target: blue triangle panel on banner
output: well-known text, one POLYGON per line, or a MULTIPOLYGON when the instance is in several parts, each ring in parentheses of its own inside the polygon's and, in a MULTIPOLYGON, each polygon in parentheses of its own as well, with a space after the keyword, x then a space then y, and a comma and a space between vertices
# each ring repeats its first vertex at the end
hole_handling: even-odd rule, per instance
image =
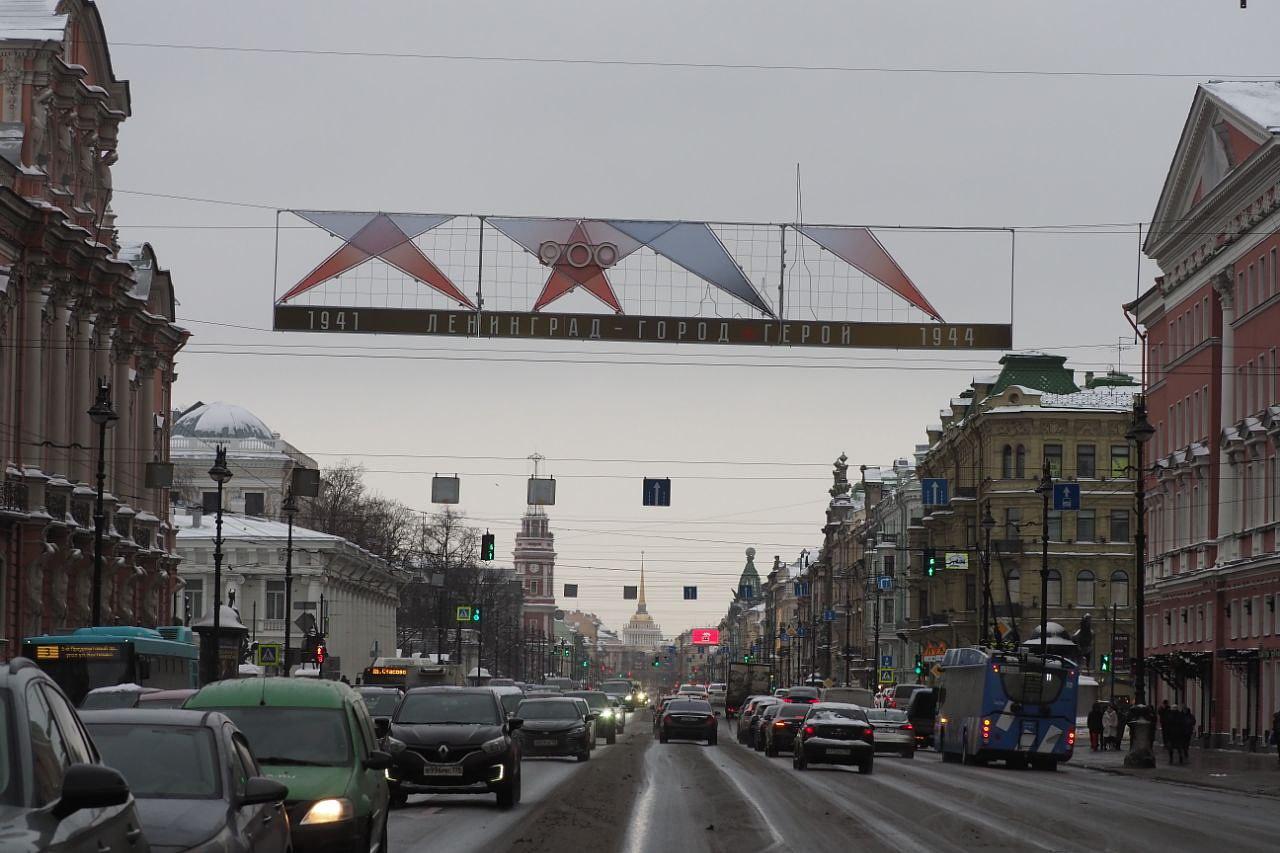
POLYGON ((360 231, 378 216, 377 212, 316 211, 308 210, 295 210, 291 212, 336 236, 348 241, 352 240, 360 231))
POLYGON ((454 218, 454 215, 436 214, 413 214, 395 213, 388 214, 388 218, 394 223, 410 238, 415 238, 454 218))

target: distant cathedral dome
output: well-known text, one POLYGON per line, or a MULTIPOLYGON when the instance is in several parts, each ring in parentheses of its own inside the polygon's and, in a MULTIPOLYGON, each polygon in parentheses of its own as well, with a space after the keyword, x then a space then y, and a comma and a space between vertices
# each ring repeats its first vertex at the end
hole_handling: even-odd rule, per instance
POLYGON ((210 403, 200 403, 178 418, 172 429, 172 436, 214 439, 234 439, 254 438, 270 441, 274 438, 272 431, 258 417, 241 406, 218 401, 210 403))

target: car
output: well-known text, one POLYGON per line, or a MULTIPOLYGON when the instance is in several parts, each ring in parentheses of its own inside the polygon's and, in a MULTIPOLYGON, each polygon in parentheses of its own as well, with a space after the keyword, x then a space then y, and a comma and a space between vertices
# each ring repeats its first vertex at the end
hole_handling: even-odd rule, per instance
POLYGON ((789 688, 778 688, 773 691, 773 696, 781 700, 785 699, 789 694, 789 688))
POLYGON ((902 755, 905 758, 913 758, 916 747, 913 727, 905 710, 884 708, 876 709, 865 710, 867 718, 873 724, 875 739, 875 751, 902 755))
POLYGON ((818 688, 806 686, 795 686, 789 689, 783 701, 787 703, 794 703, 813 704, 820 701, 820 693, 818 688))
POLYGON ((804 771, 812 764, 856 765, 860 773, 869 774, 873 772, 875 745, 874 729, 866 715, 866 708, 842 703, 819 703, 810 706, 802 725, 793 752, 793 768, 804 771))
POLYGON ((770 705, 779 704, 781 700, 771 696, 760 696, 749 702, 738 719, 738 728, 737 733, 739 742, 748 745, 754 745, 755 732, 764 709, 770 705))
POLYGON ((919 690, 925 689, 925 685, 913 684, 900 684, 888 689, 884 695, 881 707, 893 709, 906 709, 913 694, 919 690))
POLYGON ((795 736, 801 723, 808 713, 808 703, 783 703, 777 707, 777 714, 769 719, 768 725, 763 726, 764 742, 764 750, 767 756, 775 757, 782 751, 792 751, 795 736))
POLYGON ((917 747, 927 746, 933 743, 936 719, 937 705, 937 689, 927 687, 916 691, 911 695, 907 708, 907 717, 913 728, 913 733, 917 747))
POLYGON ((724 713, 726 709, 727 684, 723 683, 712 683, 708 689, 708 700, 714 709, 720 714, 724 713))
POLYGON ((137 807, 124 776, 102 763, 99 752, 66 695, 56 683, 31 660, 19 657, 0 666, 0 777, 0 848, 7 853, 96 853, 108 849, 117 853, 146 853, 151 849, 143 831, 137 807))
POLYGON ((246 739, 229 718, 219 712, 140 708, 85 712, 81 717, 107 764, 123 774, 135 798, 144 833, 155 850, 217 850, 283 853, 291 849, 291 830, 283 806, 289 789, 281 782, 264 776, 246 739))
POLYGON ((518 706, 517 715, 523 722, 518 736, 523 754, 529 756, 553 756, 574 757, 580 762, 589 760, 592 747, 591 711, 584 713, 581 704, 572 697, 557 698, 528 698, 518 706))
POLYGON ((618 728, 617 719, 621 712, 616 715, 612 704, 605 693, 597 691, 573 691, 564 695, 585 700, 591 712, 596 715, 592 722, 593 734, 596 739, 604 738, 608 744, 616 743, 618 728))
POLYGON ((771 725, 785 703, 772 703, 764 707, 757 716, 752 731, 751 746, 757 751, 764 751, 766 744, 766 728, 771 725))
POLYGON ((589 742, 589 749, 595 750, 597 737, 596 732, 596 724, 598 717, 585 698, 564 694, 568 698, 577 704, 581 715, 586 722, 590 731, 589 742))
POLYGON ((822 692, 822 701, 856 705, 869 708, 875 706, 875 693, 868 688, 860 687, 831 687, 822 692))
POLYGON ((514 717, 516 709, 526 695, 524 691, 518 687, 514 686, 503 686, 493 687, 487 685, 498 697, 504 711, 508 718, 514 717))
POLYGON ((557 689, 561 692, 580 689, 580 685, 576 680, 565 677, 549 677, 544 679, 544 686, 553 687, 557 689))
POLYGON ((393 807, 403 807, 412 793, 494 794, 499 808, 512 809, 521 799, 521 748, 517 735, 524 721, 518 716, 508 717, 495 690, 484 687, 463 688, 435 686, 409 689, 398 706, 390 724, 388 745, 395 760, 388 774, 393 807))
POLYGON ((137 706, 142 695, 150 693, 160 692, 160 688, 145 687, 132 683, 105 686, 92 689, 85 696, 79 706, 81 710, 102 710, 116 708, 128 708, 137 706))
POLYGON ((655 735, 657 734, 663 711, 669 703, 681 697, 677 695, 670 695, 659 697, 655 704, 652 722, 653 730, 655 735))
POLYGON ((371 714, 354 690, 341 682, 316 678, 265 677, 219 681, 207 684, 186 702, 186 710, 218 710, 229 718, 248 741, 263 774, 288 786, 285 803, 295 853, 343 849, 386 850, 390 795, 386 773, 393 763, 390 754, 379 749, 371 714))
POLYGON ((705 740, 708 745, 716 745, 718 741, 718 721, 710 704, 706 700, 678 698, 668 704, 663 712, 658 730, 659 742, 666 743, 673 738, 682 739, 705 740))
POLYGON ((186 701, 198 691, 194 688, 184 688, 180 689, 170 689, 145 692, 138 696, 137 708, 150 710, 163 709, 178 709, 183 707, 186 701))
POLYGON ((508 678, 503 678, 492 678, 484 685, 492 688, 501 687, 513 687, 517 686, 515 680, 508 678))
POLYGON ((403 691, 396 687, 374 686, 363 686, 355 688, 356 692, 364 702, 375 722, 375 726, 384 725, 390 720, 398 703, 403 695, 403 691))
POLYGON ((680 694, 697 695, 706 698, 708 694, 708 690, 705 686, 688 683, 680 685, 676 692, 680 694))

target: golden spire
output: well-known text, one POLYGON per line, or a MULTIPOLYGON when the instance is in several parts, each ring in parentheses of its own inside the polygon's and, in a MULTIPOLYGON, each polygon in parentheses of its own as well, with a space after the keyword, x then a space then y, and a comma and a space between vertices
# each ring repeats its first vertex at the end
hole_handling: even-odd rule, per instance
POLYGON ((637 613, 647 613, 645 594, 645 577, 644 554, 642 549, 641 556, 641 573, 638 597, 637 613))

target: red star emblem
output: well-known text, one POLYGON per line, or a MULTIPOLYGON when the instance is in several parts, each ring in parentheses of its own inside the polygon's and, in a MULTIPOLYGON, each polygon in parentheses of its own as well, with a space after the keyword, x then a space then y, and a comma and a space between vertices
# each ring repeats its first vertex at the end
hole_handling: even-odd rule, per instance
POLYGON ((574 227, 569 239, 561 243, 549 239, 539 246, 538 257, 543 264, 551 267, 552 271, 532 310, 538 311, 550 303, 580 286, 617 313, 624 313, 604 270, 621 259, 619 249, 615 243, 592 243, 582 223, 578 222, 574 227))

